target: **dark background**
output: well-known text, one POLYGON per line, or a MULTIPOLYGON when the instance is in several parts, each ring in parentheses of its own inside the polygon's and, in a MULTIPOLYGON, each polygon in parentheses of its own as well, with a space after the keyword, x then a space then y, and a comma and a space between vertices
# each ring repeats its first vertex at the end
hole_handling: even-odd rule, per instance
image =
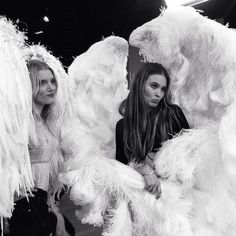
MULTIPOLYGON (((62 63, 66 66, 70 65, 74 57, 84 52, 94 43, 112 34, 122 37, 128 40, 130 33, 137 27, 159 15, 161 6, 166 6, 164 0, 92 0, 67 0, 61 1, 57 0, 32 0, 31 2, 25 1, 2 0, 0 6, 0 15, 3 15, 12 20, 17 22, 20 29, 27 32, 29 42, 39 43, 40 42, 48 48, 55 56, 59 57, 62 63), (48 16, 50 22, 45 22, 43 19, 44 16, 48 16), (44 33, 34 34, 42 30, 44 33)), ((223 24, 229 23, 229 26, 236 28, 236 0, 211 0, 208 2, 200 4, 194 7, 204 10, 203 15, 207 15, 210 19, 217 19, 223 24)))

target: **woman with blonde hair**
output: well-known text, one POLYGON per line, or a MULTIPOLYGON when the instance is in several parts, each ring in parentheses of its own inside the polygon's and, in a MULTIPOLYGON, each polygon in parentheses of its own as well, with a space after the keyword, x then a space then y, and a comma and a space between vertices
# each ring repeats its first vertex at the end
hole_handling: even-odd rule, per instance
POLYGON ((58 174, 62 168, 63 158, 59 146, 59 130, 56 125, 60 110, 56 100, 58 84, 54 71, 44 62, 39 60, 30 60, 28 63, 28 67, 32 88, 32 111, 35 123, 37 142, 30 142, 28 146, 34 183, 33 195, 29 195, 28 199, 24 196, 18 197, 15 202, 15 207, 12 216, 9 221, 10 235, 38 236, 61 235, 67 236, 69 235, 74 235, 73 228, 66 218, 66 224, 70 229, 70 234, 66 230, 64 218, 59 212, 55 204, 55 195, 61 191, 63 186, 58 179, 58 174))

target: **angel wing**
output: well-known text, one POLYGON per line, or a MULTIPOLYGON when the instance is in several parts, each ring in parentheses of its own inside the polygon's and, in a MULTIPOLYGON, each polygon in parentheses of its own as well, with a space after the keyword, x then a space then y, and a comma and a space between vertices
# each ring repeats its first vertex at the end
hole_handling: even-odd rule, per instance
MULTIPOLYGON (((66 156, 68 157, 67 169, 67 173, 61 178, 64 183, 72 187, 71 192, 71 198, 78 204, 86 205, 88 203, 94 203, 94 197, 100 195, 94 192, 94 184, 91 183, 97 179, 100 186, 101 181, 105 181, 107 174, 110 179, 114 177, 114 173, 110 164, 106 164, 106 159, 115 159, 115 126, 120 116, 118 112, 118 107, 127 94, 126 71, 126 67, 128 52, 128 42, 122 38, 114 36, 110 36, 94 44, 84 53, 75 58, 73 62, 68 69, 72 97, 71 102, 74 119, 67 122, 62 128, 62 147, 66 156), (100 181, 98 180, 99 175, 100 181)), ((98 210, 96 218, 94 212, 83 221, 97 224, 101 223, 101 214, 98 210)), ((108 197, 104 197, 104 203, 108 197)), ((112 185, 107 183, 105 186, 112 185)))
POLYGON ((193 125, 197 125, 209 120, 219 120, 224 112, 225 106, 229 105, 234 98, 235 85, 234 80, 235 68, 234 63, 235 53, 234 44, 236 35, 234 31, 214 21, 202 16, 191 7, 177 7, 164 10, 159 17, 148 22, 134 30, 130 36, 130 43, 134 46, 139 47, 141 52, 147 60, 161 63, 170 71, 174 96, 174 101, 180 105, 185 111, 193 125))
POLYGON ((182 199, 181 188, 170 182, 164 182, 162 187, 164 194, 161 198, 157 200, 154 195, 149 194, 144 188, 144 182, 142 176, 132 168, 114 160, 114 149, 115 123, 119 119, 118 108, 119 103, 127 96, 127 90, 125 81, 126 69, 126 63, 128 51, 128 45, 126 41, 119 37, 111 36, 101 41, 96 43, 89 48, 88 51, 76 58, 68 70, 70 78, 74 82, 74 86, 72 104, 75 116, 74 122, 68 121, 69 124, 62 127, 63 132, 62 141, 64 152, 68 157, 67 168, 67 173, 61 175, 61 181, 71 187, 70 196, 75 203, 83 206, 83 211, 78 211, 77 216, 82 219, 82 223, 88 223, 96 225, 104 225, 103 235, 109 236, 140 235, 144 236, 157 235, 168 235, 165 231, 167 227, 169 235, 179 232, 189 236, 191 235, 191 228, 187 218, 190 206, 190 201, 182 199), (105 212, 111 213, 104 223, 104 216, 105 212), (112 208, 110 201, 114 199, 112 208), (130 210, 133 213, 131 218, 130 210))
POLYGON ((114 150, 115 141, 114 138, 114 132, 116 123, 120 117, 118 110, 119 105, 126 97, 128 92, 126 78, 126 69, 128 49, 128 45, 126 41, 119 37, 111 36, 101 41, 96 43, 89 48, 87 52, 75 58, 72 64, 69 66, 68 71, 72 85, 72 105, 75 115, 80 122, 79 126, 87 131, 92 138, 96 141, 100 151, 104 152, 103 156, 115 159, 114 150))
MULTIPOLYGON (((158 172, 166 181, 174 183, 181 188, 182 199, 189 200, 190 206, 187 213, 191 230, 191 235, 234 235, 236 231, 234 222, 236 218, 235 209, 236 205, 235 198, 235 166, 236 155, 234 146, 236 142, 235 129, 236 125, 234 117, 236 113, 235 92, 235 63, 236 49, 234 45, 236 35, 234 31, 214 21, 202 16, 191 7, 177 7, 164 10, 160 16, 134 30, 130 36, 131 45, 139 47, 146 60, 163 64, 170 71, 174 93, 174 101, 180 105, 185 111, 195 128, 165 143, 157 156, 155 164, 158 172), (226 211, 229 218, 224 216, 226 211)), ((179 233, 171 235, 183 235, 179 233)))
POLYGON ((14 197, 14 193, 19 194, 20 191, 25 192, 33 186, 33 182, 28 148, 29 137, 35 141, 34 124, 32 113, 32 94, 30 81, 28 71, 24 60, 21 51, 24 46, 25 35, 17 29, 15 25, 4 17, 0 17, 0 72, 1 76, 0 81, 0 102, 1 106, 0 129, 0 187, 0 217, 10 217, 13 209, 14 197))

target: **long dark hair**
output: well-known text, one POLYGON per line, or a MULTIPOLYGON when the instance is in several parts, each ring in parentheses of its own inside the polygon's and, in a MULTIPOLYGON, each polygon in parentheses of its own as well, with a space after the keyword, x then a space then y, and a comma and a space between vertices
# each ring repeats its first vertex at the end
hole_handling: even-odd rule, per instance
POLYGON ((170 87, 170 78, 165 68, 161 64, 153 63, 145 63, 136 74, 134 78, 131 81, 129 94, 126 100, 122 102, 119 109, 120 113, 124 116, 124 148, 126 156, 130 160, 141 161, 145 160, 147 153, 151 151, 154 145, 155 135, 159 135, 162 142, 168 139, 168 133, 173 131, 172 123, 173 118, 177 120, 174 112, 170 105, 171 105, 171 98, 169 89, 170 87), (150 112, 150 109, 146 103, 144 97, 144 91, 146 82, 148 77, 153 74, 159 74, 164 75, 167 81, 167 84, 164 96, 156 108, 153 108, 150 112))

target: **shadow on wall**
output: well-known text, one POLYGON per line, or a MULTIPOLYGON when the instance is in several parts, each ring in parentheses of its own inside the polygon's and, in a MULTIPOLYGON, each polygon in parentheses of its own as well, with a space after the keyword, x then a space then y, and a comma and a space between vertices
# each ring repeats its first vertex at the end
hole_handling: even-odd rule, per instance
POLYGON ((130 81, 134 76, 134 75, 139 69, 142 65, 143 60, 144 61, 142 56, 140 55, 139 54, 139 49, 135 47, 129 45, 129 49, 128 70, 128 81, 130 81))

